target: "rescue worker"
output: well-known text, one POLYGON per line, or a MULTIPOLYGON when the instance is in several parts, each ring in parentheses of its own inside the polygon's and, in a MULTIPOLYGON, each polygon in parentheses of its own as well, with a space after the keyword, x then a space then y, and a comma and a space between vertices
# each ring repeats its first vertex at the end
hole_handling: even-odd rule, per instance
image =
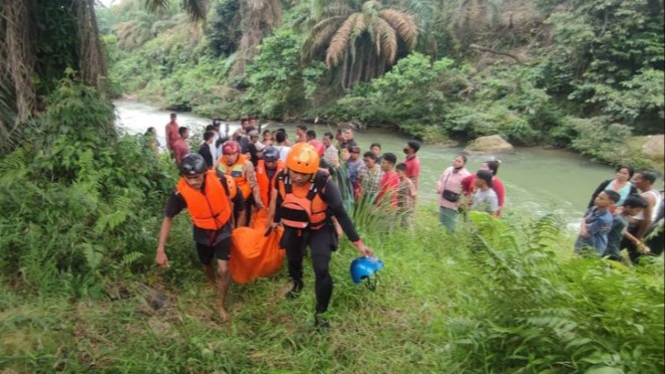
POLYGON ((228 141, 222 145, 222 154, 217 163, 217 168, 221 173, 232 177, 240 193, 242 194, 244 201, 245 214, 243 220, 238 219, 237 227, 247 226, 249 222, 252 205, 256 205, 257 209, 264 209, 266 208, 262 202, 258 183, 257 183, 255 170, 251 161, 245 156, 240 153, 240 147, 238 143, 234 141, 228 141))
POLYGON ((275 183, 275 178, 284 168, 284 163, 280 159, 280 151, 276 147, 270 146, 263 150, 263 159, 259 160, 257 164, 256 173, 257 182, 259 186, 261 197, 261 201, 265 207, 270 206, 270 202, 275 183))
POLYGON ((285 230, 279 247, 286 249, 289 274, 293 281, 293 286, 287 296, 292 299, 298 296, 303 288, 303 262, 306 246, 310 246, 315 279, 316 310, 315 323, 318 328, 326 329, 330 326, 323 316, 328 307, 333 289, 333 281, 329 272, 329 264, 332 252, 337 249, 338 239, 331 217, 335 217, 349 239, 365 257, 373 256, 373 251, 363 243, 356 230, 352 221, 344 208, 342 198, 337 186, 329 177, 319 171, 319 155, 316 149, 307 143, 297 143, 289 152, 286 163, 286 169, 278 174, 271 202, 267 225, 267 229, 271 230, 281 223, 285 230))
POLYGON ((219 314, 222 322, 228 321, 228 314, 225 308, 225 301, 230 283, 228 268, 231 250, 231 235, 234 209, 240 216, 244 215, 242 195, 237 193, 233 180, 213 170, 208 170, 206 163, 201 155, 193 153, 185 156, 182 161, 180 168, 181 177, 174 192, 170 196, 166 205, 163 222, 161 227, 156 257, 156 263, 163 268, 169 267, 169 261, 165 249, 173 218, 185 208, 189 211, 193 225, 193 236, 200 261, 203 265, 206 276, 211 285, 215 288, 215 261, 217 265, 219 301, 219 314))

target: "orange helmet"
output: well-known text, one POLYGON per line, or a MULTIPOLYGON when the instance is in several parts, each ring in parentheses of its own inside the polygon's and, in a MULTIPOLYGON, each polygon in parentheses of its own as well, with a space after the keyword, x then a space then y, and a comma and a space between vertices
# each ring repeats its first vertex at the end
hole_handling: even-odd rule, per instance
POLYGON ((324 144, 320 141, 316 139, 314 139, 308 142, 308 143, 316 149, 319 155, 319 156, 323 156, 325 152, 325 148, 324 144))
POLYGON ((319 167, 319 163, 320 159, 317 151, 313 146, 303 142, 294 145, 289 152, 287 156, 286 163, 287 168, 296 172, 304 174, 312 174, 316 173, 319 167))

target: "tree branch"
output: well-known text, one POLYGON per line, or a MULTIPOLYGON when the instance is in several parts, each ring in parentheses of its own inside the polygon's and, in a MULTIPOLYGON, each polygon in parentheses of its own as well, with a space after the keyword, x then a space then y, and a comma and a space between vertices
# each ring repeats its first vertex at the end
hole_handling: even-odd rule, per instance
POLYGON ((512 54, 505 52, 503 52, 484 47, 474 44, 472 44, 468 47, 470 48, 486 52, 489 52, 494 54, 506 56, 511 58, 515 60, 515 61, 520 64, 524 64, 523 63, 520 58, 512 54))

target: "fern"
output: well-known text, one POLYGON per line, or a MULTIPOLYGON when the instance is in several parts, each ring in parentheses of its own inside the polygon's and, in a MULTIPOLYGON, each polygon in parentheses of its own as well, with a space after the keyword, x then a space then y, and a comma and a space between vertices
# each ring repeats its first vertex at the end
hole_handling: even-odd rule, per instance
POLYGON ((140 252, 136 251, 129 253, 124 256, 123 257, 121 261, 121 266, 129 266, 135 263, 139 260, 144 257, 144 254, 140 252))

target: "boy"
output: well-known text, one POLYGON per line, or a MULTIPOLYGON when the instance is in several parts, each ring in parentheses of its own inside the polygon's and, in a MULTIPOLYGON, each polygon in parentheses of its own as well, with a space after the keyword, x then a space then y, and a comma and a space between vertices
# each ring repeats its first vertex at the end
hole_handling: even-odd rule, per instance
POLYGON ((397 205, 398 203, 398 217, 402 225, 407 228, 411 228, 413 225, 413 216, 415 209, 415 201, 417 194, 416 188, 411 180, 407 176, 407 167, 405 163, 401 163, 396 166, 396 171, 399 178, 397 205))
POLYGON ((496 193, 493 189, 493 175, 491 171, 487 170, 479 170, 476 174, 475 185, 477 189, 473 197, 473 201, 472 210, 474 210, 488 213, 494 216, 497 216, 499 210, 498 197, 496 193))
POLYGON ((416 154, 419 150, 421 146, 419 142, 415 141, 409 141, 406 146, 403 150, 406 156, 404 162, 407 167, 407 176, 412 180, 417 190, 418 186, 418 182, 421 168, 419 159, 416 154))
POLYGON ((613 219, 609 209, 620 200, 620 195, 616 192, 612 190, 607 190, 600 193, 594 201, 594 207, 590 209, 586 217, 581 221, 580 234, 575 244, 575 251, 579 253, 586 247, 590 247, 594 249, 598 255, 603 255, 607 247, 608 239, 608 234, 612 227, 613 219))
POLYGON ((628 223, 629 218, 640 214, 647 208, 648 204, 644 198, 635 194, 627 197, 624 202, 622 210, 613 215, 613 221, 611 229, 608 235, 607 247, 603 256, 615 261, 621 261, 621 242, 623 237, 636 245, 638 249, 644 244, 627 231, 628 223))
POLYGON ((376 201, 378 205, 382 205, 383 201, 389 199, 392 206, 397 208, 397 191, 399 184, 399 177, 393 170, 396 160, 396 156, 392 153, 386 153, 381 163, 381 169, 384 174, 380 182, 380 189, 376 201))

